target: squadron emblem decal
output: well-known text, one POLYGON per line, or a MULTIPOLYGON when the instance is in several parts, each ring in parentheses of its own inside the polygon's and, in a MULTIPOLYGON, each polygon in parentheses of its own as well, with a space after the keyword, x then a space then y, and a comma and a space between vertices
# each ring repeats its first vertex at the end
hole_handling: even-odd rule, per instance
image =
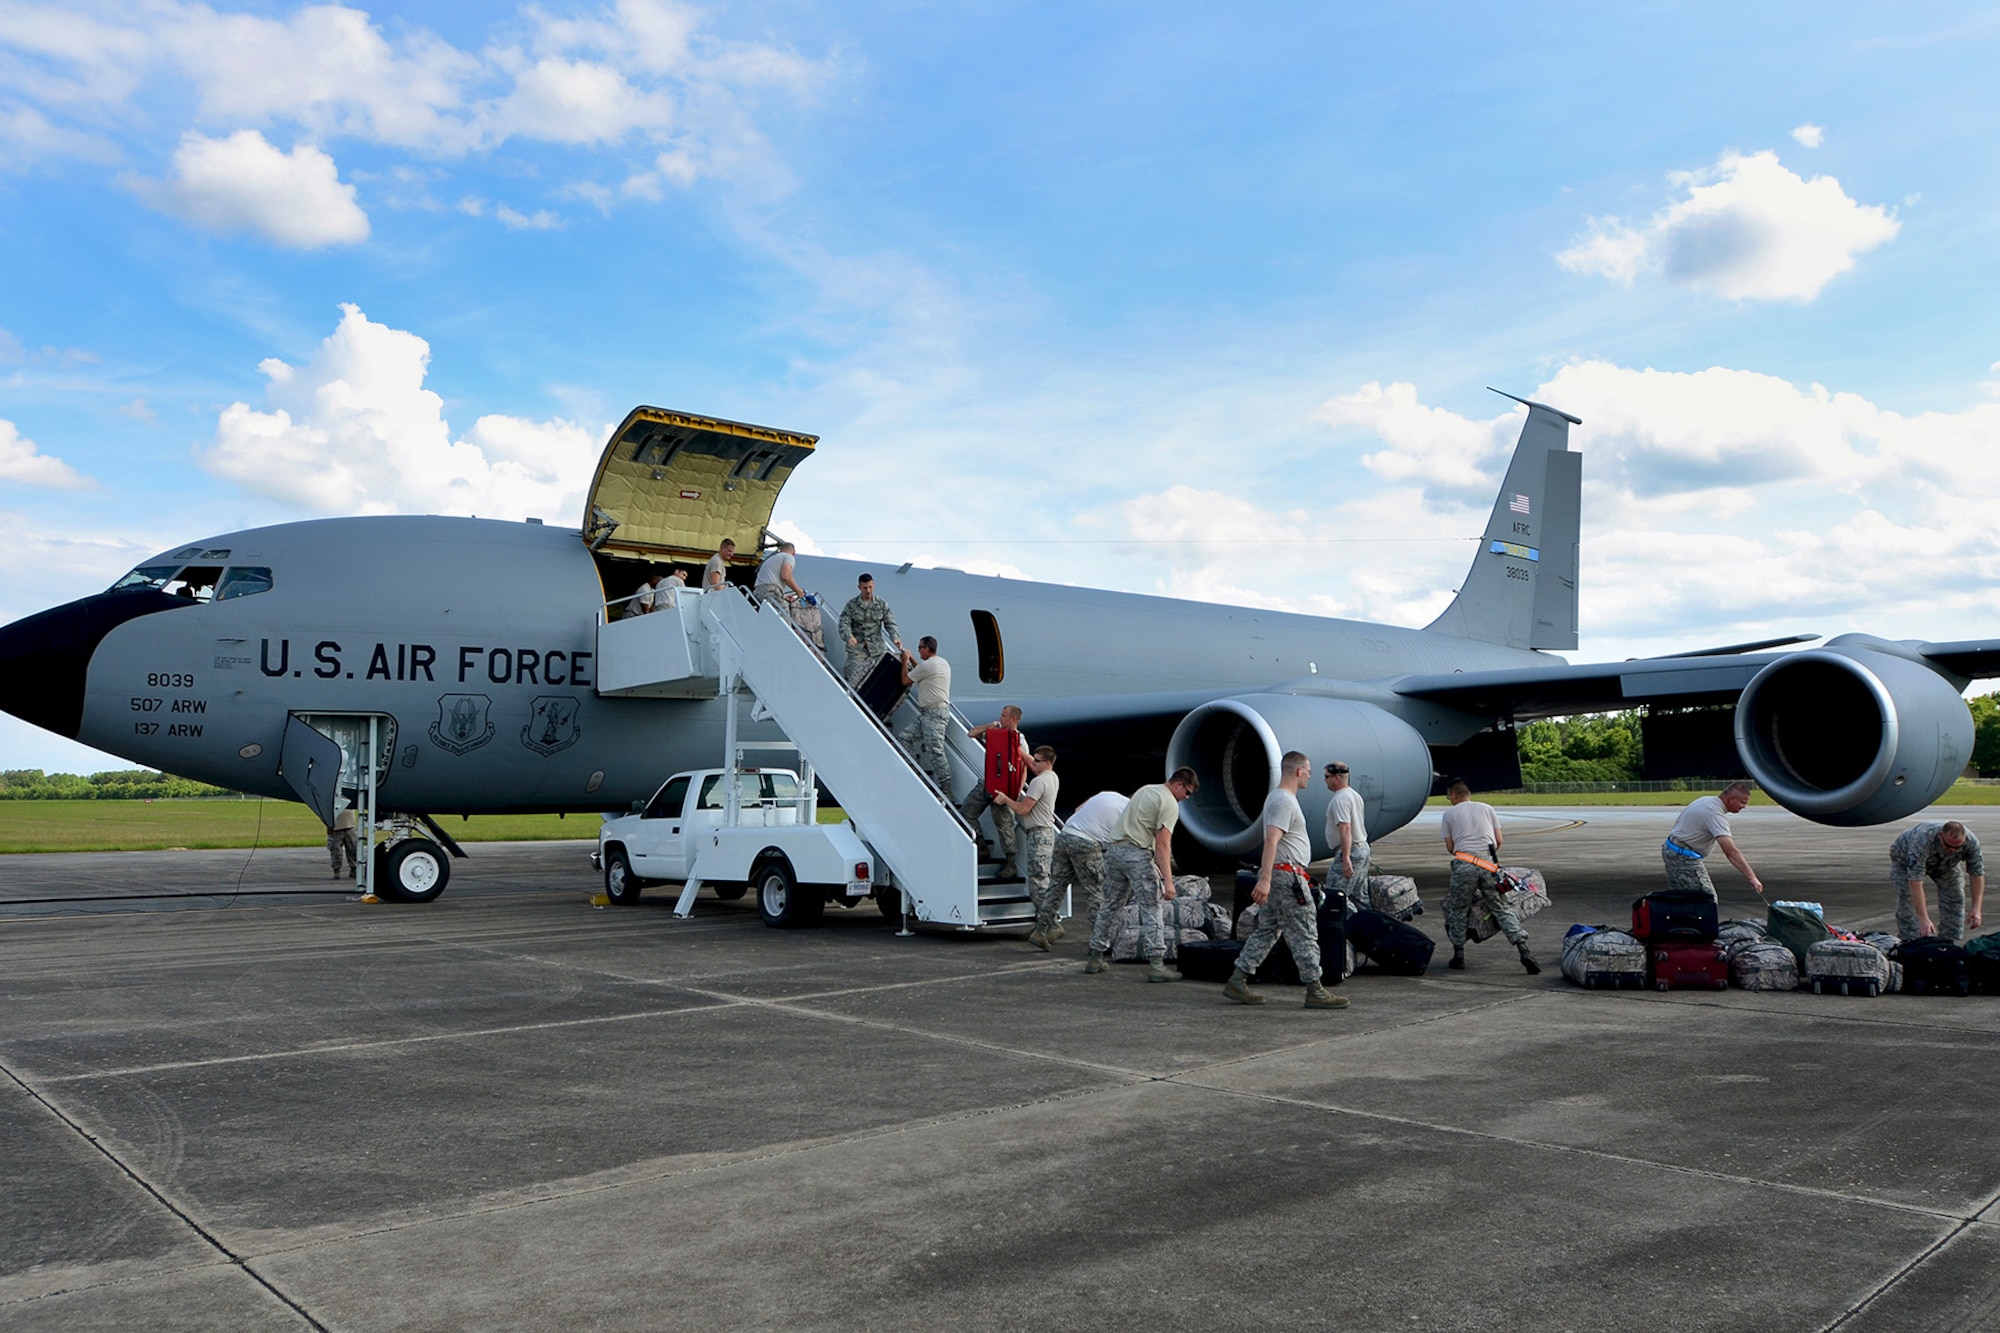
POLYGON ((482 746, 492 739, 496 729, 490 718, 491 699, 483 694, 446 694, 439 698, 439 718, 429 726, 429 736, 434 744, 448 753, 461 756, 482 746))
POLYGON ((569 747, 579 739, 581 733, 578 723, 579 701, 572 696, 538 696, 533 700, 529 723, 522 729, 521 742, 525 747, 546 757, 569 747))

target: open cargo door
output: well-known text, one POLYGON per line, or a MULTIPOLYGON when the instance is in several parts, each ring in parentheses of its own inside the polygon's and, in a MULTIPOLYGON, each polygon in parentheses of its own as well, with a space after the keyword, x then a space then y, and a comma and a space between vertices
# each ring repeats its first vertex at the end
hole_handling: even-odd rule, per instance
POLYGON ((754 562, 762 532, 769 523, 778 494, 795 467, 812 453, 819 437, 644 406, 635 408, 613 434, 601 458, 586 503, 582 534, 593 551, 630 558, 705 561, 726 536, 738 542, 739 563, 754 562))

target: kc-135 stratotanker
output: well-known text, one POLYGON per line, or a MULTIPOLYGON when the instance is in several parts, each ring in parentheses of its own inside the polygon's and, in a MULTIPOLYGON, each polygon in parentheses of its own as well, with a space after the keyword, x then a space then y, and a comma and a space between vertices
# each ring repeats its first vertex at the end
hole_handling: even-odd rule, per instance
MULTIPOLYGON (((401 895, 422 899, 443 886, 444 814, 619 811, 650 796, 666 773, 714 765, 725 745, 781 742, 809 719, 763 698, 737 725, 733 669, 713 619, 686 608, 686 638, 666 646, 655 616, 619 618, 619 602, 663 561, 700 567, 725 536, 756 548, 786 478, 815 451, 817 437, 641 406, 612 433, 577 527, 438 516, 354 517, 283 524, 208 537, 151 557, 101 593, 0 627, 0 707, 38 726, 148 766, 245 792, 304 800, 326 815, 372 783, 377 810, 396 813, 382 857, 436 862, 401 895), (681 664, 653 669, 656 651, 681 664)), ((1873 824, 1907 816, 1935 801, 1969 760, 1974 730, 1961 693, 1972 679, 2000 674, 2000 641, 1894 642, 1856 633, 1778 654, 1807 635, 1619 663, 1571 665, 1548 650, 1575 649, 1582 454, 1569 449, 1567 413, 1527 402, 1525 423, 1483 538, 1455 601, 1428 627, 1415 629, 929 569, 799 556, 798 581, 828 595, 827 619, 868 569, 910 643, 928 633, 954 668, 954 702, 976 722, 1018 703, 1030 739, 1057 747, 1066 805, 1104 788, 1131 789, 1185 763, 1201 775, 1200 793, 1182 808, 1181 851, 1225 861, 1255 855, 1258 813, 1287 749, 1348 762, 1377 836, 1411 821, 1444 772, 1492 789, 1519 783, 1513 724, 1531 718, 1642 707, 1647 778, 1749 776, 1792 812, 1831 825, 1873 824)), ((847 649, 831 631, 825 645, 835 683, 847 649)), ((730 577, 741 590, 757 564, 746 550, 730 577)), ((1326 792, 1301 793, 1315 831, 1326 792)), ((838 800, 832 769, 808 755, 838 800)))

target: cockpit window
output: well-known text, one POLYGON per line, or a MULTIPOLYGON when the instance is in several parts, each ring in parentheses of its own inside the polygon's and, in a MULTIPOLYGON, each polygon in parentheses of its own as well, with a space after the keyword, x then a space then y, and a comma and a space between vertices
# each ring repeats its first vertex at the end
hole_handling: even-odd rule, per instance
POLYGON ((165 592, 192 600, 205 602, 213 599, 217 584, 223 573, 221 566, 189 566, 182 569, 165 586, 165 592))
POLYGON ((215 594, 215 600, 224 600, 253 595, 269 591, 273 585, 272 573, 269 567, 231 567, 224 574, 215 594))
POLYGON ((112 585, 108 591, 119 592, 147 589, 159 590, 177 573, 178 565, 143 566, 136 568, 122 577, 112 585))

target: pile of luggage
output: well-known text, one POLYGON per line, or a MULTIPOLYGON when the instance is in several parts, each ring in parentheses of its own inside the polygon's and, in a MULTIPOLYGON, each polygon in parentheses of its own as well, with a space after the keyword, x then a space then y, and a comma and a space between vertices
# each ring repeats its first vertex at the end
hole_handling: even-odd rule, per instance
MULTIPOLYGON (((1182 945, 1229 939, 1232 923, 1230 911, 1213 901, 1211 886, 1205 877, 1197 875, 1175 876, 1175 898, 1162 902, 1162 926, 1166 959, 1175 961, 1182 945)), ((1121 909, 1114 924, 1110 956, 1112 962, 1143 962, 1139 909, 1135 903, 1121 909)))
POLYGON ((1766 921, 1719 921, 1715 902, 1702 893, 1670 890, 1646 895, 1635 902, 1630 932, 1599 926, 1573 925, 1564 943, 1562 965, 1565 976, 1585 988, 1698 988, 1788 991, 1808 986, 1817 994, 1872 997, 1890 993, 1965 995, 1978 991, 2000 995, 2000 931, 1960 945, 1933 936, 1905 942, 1883 933, 1855 934, 1829 925, 1818 902, 1772 902, 1766 921))

